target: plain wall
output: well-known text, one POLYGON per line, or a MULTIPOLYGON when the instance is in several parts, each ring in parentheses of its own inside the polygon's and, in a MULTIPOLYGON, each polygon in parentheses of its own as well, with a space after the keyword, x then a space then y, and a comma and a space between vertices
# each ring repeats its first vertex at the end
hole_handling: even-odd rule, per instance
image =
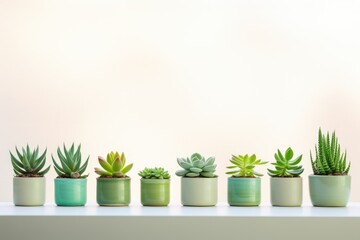
MULTIPOLYGON (((97 155, 105 156, 110 150, 124 151, 129 162, 134 162, 134 168, 129 174, 132 178, 132 204, 139 204, 139 171, 145 167, 164 166, 172 175, 171 202, 180 202, 180 179, 173 174, 179 168, 175 158, 188 156, 195 152, 216 157, 219 180, 219 201, 226 202, 227 181, 225 171, 232 154, 256 153, 262 160, 273 161, 273 155, 277 148, 284 150, 291 145, 296 155, 304 153, 304 201, 309 201, 307 176, 311 174, 309 151, 314 151, 318 128, 336 132, 343 149, 347 149, 348 158, 352 163, 351 173, 353 182, 351 201, 360 201, 360 189, 355 187, 360 181, 359 143, 360 97, 360 2, 356 0, 281 1, 199 0, 84 0, 54 1, 0 0, 0 201, 12 201, 12 169, 8 151, 28 144, 48 149, 48 164, 58 145, 76 143, 82 143, 83 157, 90 155, 88 190, 88 202, 95 202, 96 178, 93 168, 98 165, 97 155)), ((257 170, 265 174, 262 180, 262 199, 269 202, 269 178, 266 174, 267 165, 257 170)), ((57 176, 52 168, 47 177, 47 202, 53 202, 53 179, 57 176)))

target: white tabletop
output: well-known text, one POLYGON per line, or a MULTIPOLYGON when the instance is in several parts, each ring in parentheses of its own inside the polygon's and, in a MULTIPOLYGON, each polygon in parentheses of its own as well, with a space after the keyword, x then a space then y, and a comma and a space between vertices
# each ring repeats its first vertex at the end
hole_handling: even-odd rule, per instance
POLYGON ((161 216, 184 217, 204 217, 208 216, 215 217, 360 217, 360 203, 351 203, 346 207, 337 208, 319 207, 312 207, 311 204, 305 204, 301 207, 273 207, 269 204, 263 204, 258 207, 231 207, 224 203, 220 203, 213 207, 184 207, 179 204, 170 205, 167 207, 145 207, 138 205, 131 205, 127 207, 101 207, 96 204, 88 204, 84 207, 58 207, 53 204, 46 204, 40 207, 23 207, 15 206, 11 203, 0 203, 0 217, 3 216, 124 216, 161 216))

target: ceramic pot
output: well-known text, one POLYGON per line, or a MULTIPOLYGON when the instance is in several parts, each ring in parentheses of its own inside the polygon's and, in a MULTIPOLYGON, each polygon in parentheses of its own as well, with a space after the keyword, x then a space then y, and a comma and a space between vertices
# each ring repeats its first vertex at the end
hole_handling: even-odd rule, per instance
POLYGON ((143 178, 139 181, 141 181, 141 203, 145 206, 166 206, 169 204, 170 198, 170 179, 145 179, 143 178))
POLYGON ((198 178, 185 177, 181 177, 181 203, 185 206, 215 206, 217 202, 217 194, 218 190, 217 183, 218 181, 217 177, 211 178, 204 178, 196 177, 198 178))
POLYGON ((45 197, 46 181, 45 177, 13 177, 13 201, 16 206, 40 206, 44 205, 45 201, 45 197))
POLYGON ((102 178, 98 177, 97 180, 97 203, 102 206, 129 206, 131 199, 131 179, 127 177, 128 178, 102 178))
POLYGON ((261 201, 261 179, 257 177, 256 178, 234 177, 228 177, 228 202, 230 206, 258 206, 261 201))
POLYGON ((57 178, 54 180, 55 184, 55 203, 59 206, 82 206, 86 204, 87 196, 87 179, 85 178, 74 179, 68 178, 57 178))
POLYGON ((347 175, 341 176, 316 175, 309 175, 309 184, 310 196, 313 206, 330 207, 345 207, 348 202, 350 194, 351 182, 351 177, 347 175))
POLYGON ((275 206, 298 207, 302 205, 302 182, 303 182, 301 177, 271 177, 270 179, 271 201, 271 205, 275 206))

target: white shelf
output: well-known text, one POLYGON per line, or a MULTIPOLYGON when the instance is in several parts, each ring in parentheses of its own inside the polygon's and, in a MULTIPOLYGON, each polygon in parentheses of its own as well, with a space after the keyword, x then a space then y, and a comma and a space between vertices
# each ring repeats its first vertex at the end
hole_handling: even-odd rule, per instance
POLYGON ((184 207, 180 205, 170 205, 167 207, 147 207, 136 205, 131 205, 127 207, 102 207, 95 204, 89 204, 83 207, 59 207, 52 204, 47 204, 41 207, 23 207, 15 206, 11 203, 0 203, 0 216, 120 216, 124 217, 129 216, 135 216, 139 217, 143 216, 152 217, 170 216, 175 217, 360 217, 360 203, 352 203, 345 207, 334 208, 320 207, 314 207, 307 203, 301 207, 273 207, 268 204, 264 204, 258 207, 235 207, 229 206, 225 203, 220 203, 214 207, 184 207))
POLYGON ((47 204, 42 207, 17 207, 10 203, 0 203, 0 240, 16 240, 20 239, 33 240, 49 239, 53 240, 76 239, 112 239, 119 238, 131 240, 136 239, 156 240, 167 239, 219 239, 223 240, 244 239, 263 239, 290 240, 318 239, 335 240, 344 239, 357 240, 360 223, 360 203, 352 203, 346 208, 328 208, 312 207, 309 203, 301 207, 273 207, 268 204, 263 204, 259 207, 231 207, 222 202, 215 207, 185 207, 176 204, 165 207, 145 207, 138 205, 131 205, 127 207, 101 207, 96 204, 89 204, 84 207, 58 207, 53 204, 47 204))

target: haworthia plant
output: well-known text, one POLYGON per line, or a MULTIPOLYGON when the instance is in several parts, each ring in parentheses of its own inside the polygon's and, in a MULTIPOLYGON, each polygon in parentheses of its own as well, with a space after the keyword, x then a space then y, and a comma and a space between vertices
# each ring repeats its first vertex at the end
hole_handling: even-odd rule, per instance
POLYGON ((60 164, 57 163, 52 154, 53 165, 54 163, 54 168, 59 177, 64 178, 85 178, 89 175, 83 175, 86 169, 88 164, 89 156, 88 157, 84 164, 81 165, 82 160, 81 157, 81 144, 78 146, 76 151, 75 152, 74 142, 68 150, 66 147, 64 143, 63 148, 63 153, 60 148, 59 146, 57 149, 57 154, 60 161, 60 164))
POLYGON ((233 155, 231 160, 230 161, 233 165, 226 167, 230 169, 234 169, 238 168, 239 169, 227 172, 226 173, 226 174, 230 174, 234 177, 250 177, 263 176, 263 174, 259 173, 254 170, 256 166, 261 165, 268 163, 269 162, 264 162, 259 159, 258 160, 255 154, 254 154, 250 156, 247 154, 245 155, 233 155))
POLYGON ((298 163, 300 163, 302 159, 302 155, 299 156, 294 159, 293 158, 293 154, 294 156, 293 150, 289 147, 285 152, 285 154, 281 153, 282 152, 278 149, 274 156, 276 161, 276 162, 270 164, 275 165, 275 169, 268 169, 268 174, 272 177, 298 177, 304 171, 303 167, 298 163))
POLYGON ((120 156, 119 152, 111 152, 107 154, 106 161, 103 157, 99 156, 98 159, 99 163, 103 169, 97 168, 95 168, 95 172, 102 177, 109 177, 120 178, 127 177, 126 174, 128 172, 132 169, 133 165, 133 163, 126 165, 126 158, 124 153, 123 152, 120 156))
POLYGON ((201 155, 198 153, 193 153, 189 159, 189 157, 185 158, 177 158, 177 160, 178 164, 184 169, 176 171, 176 175, 178 176, 185 177, 217 177, 215 174, 216 166, 214 157, 210 157, 206 159, 201 155))
POLYGON ((341 153, 340 143, 339 145, 338 140, 334 131, 331 136, 331 138, 329 132, 327 132, 326 137, 319 128, 318 135, 318 146, 315 145, 315 158, 314 160, 312 154, 310 150, 310 157, 313 171, 315 175, 347 175, 349 172, 351 163, 347 163, 346 157, 347 155, 346 151, 341 153))
POLYGON ((41 177, 45 175, 48 171, 49 171, 50 167, 49 165, 46 169, 43 169, 45 165, 46 161, 46 156, 47 148, 39 157, 39 147, 38 147, 32 151, 29 146, 27 144, 26 148, 22 148, 22 152, 19 151, 17 147, 15 147, 17 156, 19 158, 17 158, 9 151, 10 152, 11 160, 14 172, 16 176, 23 177, 41 177))

